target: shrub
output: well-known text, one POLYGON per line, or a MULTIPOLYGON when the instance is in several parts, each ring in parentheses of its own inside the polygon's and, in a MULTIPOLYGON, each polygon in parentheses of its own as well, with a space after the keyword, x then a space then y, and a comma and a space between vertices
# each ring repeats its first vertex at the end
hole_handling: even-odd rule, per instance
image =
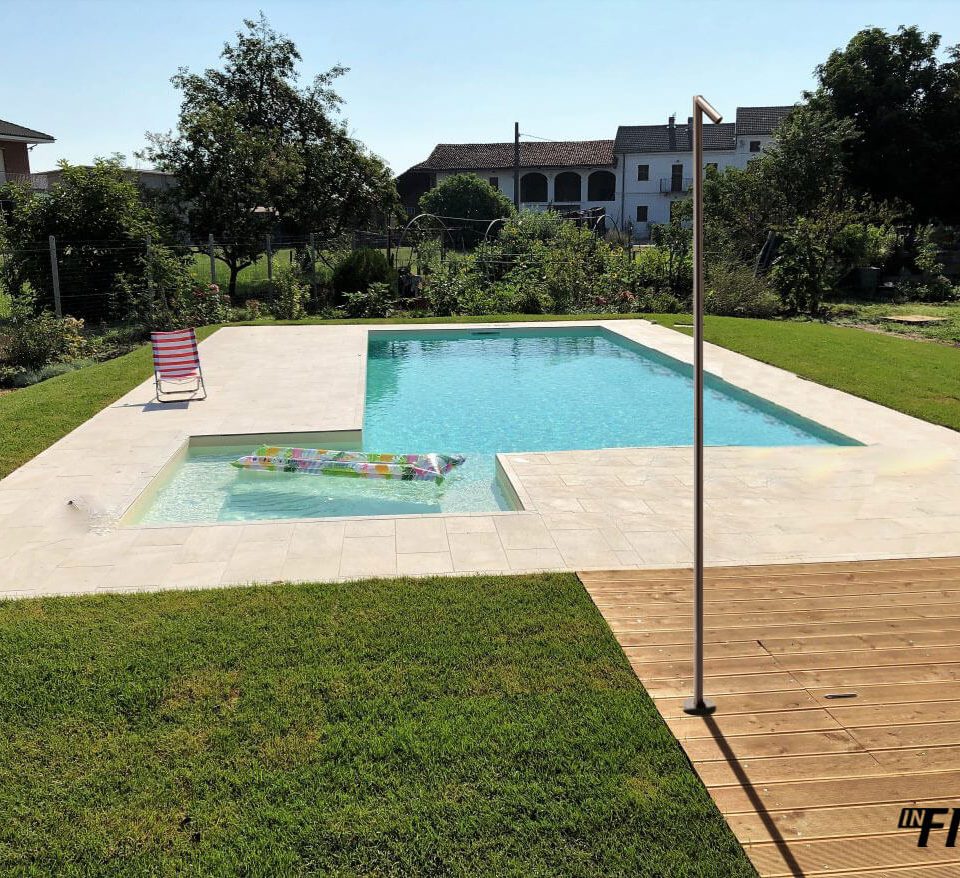
POLYGON ((393 311, 393 304, 391 300, 391 288, 389 284, 382 282, 374 282, 369 285, 366 290, 346 293, 344 309, 348 317, 365 318, 388 317, 393 311))
POLYGON ((460 173, 446 178, 420 198, 419 205, 421 211, 443 217, 454 217, 461 221, 466 219, 465 227, 457 233, 463 246, 472 248, 480 241, 488 225, 492 220, 513 215, 515 211, 513 203, 497 189, 476 174, 470 173, 460 173))
POLYGON ((110 296, 111 311, 124 321, 137 324, 149 330, 163 330, 176 328, 181 325, 191 302, 191 293, 196 283, 191 274, 188 257, 178 256, 165 246, 153 244, 143 256, 139 257, 133 273, 121 273, 115 277, 110 296))
POLYGON ((730 264, 720 263, 710 265, 705 287, 704 304, 707 313, 726 316, 768 318, 773 316, 778 312, 780 305, 778 297, 772 292, 764 279, 756 277, 751 269, 744 265, 737 263, 730 264))
POLYGON ((774 262, 770 275, 771 283, 779 295, 784 308, 790 312, 817 315, 821 300, 832 289, 828 249, 816 224, 802 218, 785 232, 778 256, 774 262))
POLYGON ((228 322, 231 314, 229 298, 226 294, 221 292, 218 284, 209 284, 201 286, 196 286, 189 294, 182 318, 181 323, 194 327, 228 322))
POLYGON ((365 291, 373 283, 386 283, 394 287, 396 273, 390 266, 385 256, 381 251, 368 248, 360 248, 348 254, 334 269, 332 281, 335 292, 342 297, 348 293, 365 291))
POLYGON ((301 280, 299 273, 291 267, 280 267, 274 274, 272 282, 272 290, 276 298, 271 306, 271 310, 275 317, 282 320, 299 320, 306 316, 306 304, 310 294, 309 286, 301 280))
POLYGON ((70 317, 57 318, 51 311, 43 310, 38 314, 34 314, 34 303, 30 297, 20 297, 11 305, 11 315, 8 325, 8 336, 5 360, 11 367, 33 371, 54 362, 67 362, 85 357, 89 351, 89 346, 83 334, 83 321, 70 317))

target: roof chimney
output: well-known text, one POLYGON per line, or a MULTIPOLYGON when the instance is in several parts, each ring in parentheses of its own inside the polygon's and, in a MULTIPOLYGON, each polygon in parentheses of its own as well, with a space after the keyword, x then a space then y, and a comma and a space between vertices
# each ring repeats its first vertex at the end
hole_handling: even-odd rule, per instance
POLYGON ((693 117, 689 115, 687 122, 688 127, 692 128, 693 124, 693 117))
POLYGON ((671 114, 668 119, 668 127, 672 129, 675 125, 675 122, 676 118, 675 114, 671 114))

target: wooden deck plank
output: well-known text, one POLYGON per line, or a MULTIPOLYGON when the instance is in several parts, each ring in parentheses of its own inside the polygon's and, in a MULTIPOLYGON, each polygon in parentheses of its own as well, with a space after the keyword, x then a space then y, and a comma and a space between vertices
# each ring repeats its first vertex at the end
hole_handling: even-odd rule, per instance
POLYGON ((960 721, 960 700, 929 703, 884 704, 868 706, 853 705, 830 708, 829 714, 850 730, 863 727, 910 725, 960 721))
POLYGON ((809 876, 836 875, 882 863, 889 867, 923 865, 940 865, 958 868, 958 858, 956 850, 941 845, 918 848, 914 833, 903 833, 896 836, 867 836, 854 839, 797 840, 783 846, 771 843, 746 846, 745 850, 760 874, 773 878, 798 875, 809 876), (788 849, 789 857, 785 856, 781 846, 788 849))
MULTIPOLYGON (((760 813, 755 812, 729 815, 727 821, 739 839, 746 842, 763 840, 776 833, 788 843, 796 839, 849 838, 864 835, 900 835, 905 831, 898 828, 899 804, 885 804, 844 806, 825 808, 812 808, 760 813)), ((906 802, 905 805, 929 804, 935 806, 941 803, 943 799, 935 798, 921 802, 906 802)))
MULTIPOLYGON (((960 568, 960 557, 954 556, 890 559, 825 562, 803 562, 709 567, 705 572, 706 581, 757 575, 762 575, 774 578, 798 573, 809 576, 820 574, 840 578, 847 573, 857 575, 874 572, 960 568)), ((675 568, 654 568, 643 570, 632 570, 585 571, 577 575, 585 583, 599 583, 623 580, 638 580, 663 578, 672 579, 689 579, 692 575, 692 567, 675 568)))
POLYGON ((738 736, 725 735, 719 740, 711 736, 682 740, 684 750, 692 761, 701 762, 726 760, 731 753, 738 759, 773 757, 785 757, 793 755, 823 755, 834 753, 865 752, 859 738, 853 736, 841 728, 816 731, 792 732, 777 731, 773 733, 738 736))
MULTIPOLYGON (((776 638, 817 638, 825 636, 846 636, 864 634, 906 634, 945 630, 956 630, 960 624, 960 617, 936 619, 880 620, 851 622, 838 619, 831 623, 812 624, 799 619, 787 624, 747 626, 733 630, 720 627, 705 627, 704 636, 705 643, 743 641, 747 640, 764 641, 776 638)), ((692 642, 692 623, 685 628, 664 631, 652 629, 648 623, 638 622, 631 624, 611 624, 608 618, 608 625, 622 645, 688 644, 692 642)))
MULTIPOLYGON (((842 728, 839 722, 825 709, 804 709, 740 714, 717 713, 712 718, 712 729, 706 726, 699 718, 690 716, 681 712, 675 716, 668 713, 663 717, 672 733, 681 741, 713 737, 718 734, 728 738, 755 735, 833 730, 842 728)), ((663 704, 658 700, 658 707, 663 704)))
POLYGON ((718 705, 713 717, 689 717, 681 709, 691 687, 690 570, 593 572, 580 577, 669 726, 761 875, 835 875, 847 878, 935 878, 960 876, 960 848, 917 847, 917 831, 898 829, 899 809, 919 802, 951 807, 960 802, 960 558, 716 568, 708 571, 705 616, 705 689, 718 705))

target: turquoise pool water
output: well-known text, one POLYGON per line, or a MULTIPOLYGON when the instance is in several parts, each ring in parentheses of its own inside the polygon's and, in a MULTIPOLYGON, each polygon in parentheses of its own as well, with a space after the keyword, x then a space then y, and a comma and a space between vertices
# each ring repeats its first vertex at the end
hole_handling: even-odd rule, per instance
MULTIPOLYGON (((440 452, 465 454, 468 460, 442 485, 243 472, 228 466, 228 461, 252 450, 247 446, 193 448, 141 517, 142 523, 195 522, 360 515, 499 510, 510 506, 495 478, 495 453, 692 444, 692 383, 690 367, 601 329, 530 330, 372 331, 369 336, 363 450, 387 452, 440 452)), ((705 439, 710 445, 856 445, 854 441, 708 375, 705 400, 705 439)))

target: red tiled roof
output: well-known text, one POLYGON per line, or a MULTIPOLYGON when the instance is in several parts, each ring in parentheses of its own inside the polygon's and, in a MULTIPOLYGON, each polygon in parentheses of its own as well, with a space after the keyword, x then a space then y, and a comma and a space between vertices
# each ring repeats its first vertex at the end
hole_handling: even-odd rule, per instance
MULTIPOLYGON (((555 141, 520 142, 520 167, 562 167, 613 166, 613 140, 593 140, 589 141, 555 141)), ((408 170, 414 171, 503 169, 514 167, 514 143, 452 144, 438 144, 427 159, 408 170)))

